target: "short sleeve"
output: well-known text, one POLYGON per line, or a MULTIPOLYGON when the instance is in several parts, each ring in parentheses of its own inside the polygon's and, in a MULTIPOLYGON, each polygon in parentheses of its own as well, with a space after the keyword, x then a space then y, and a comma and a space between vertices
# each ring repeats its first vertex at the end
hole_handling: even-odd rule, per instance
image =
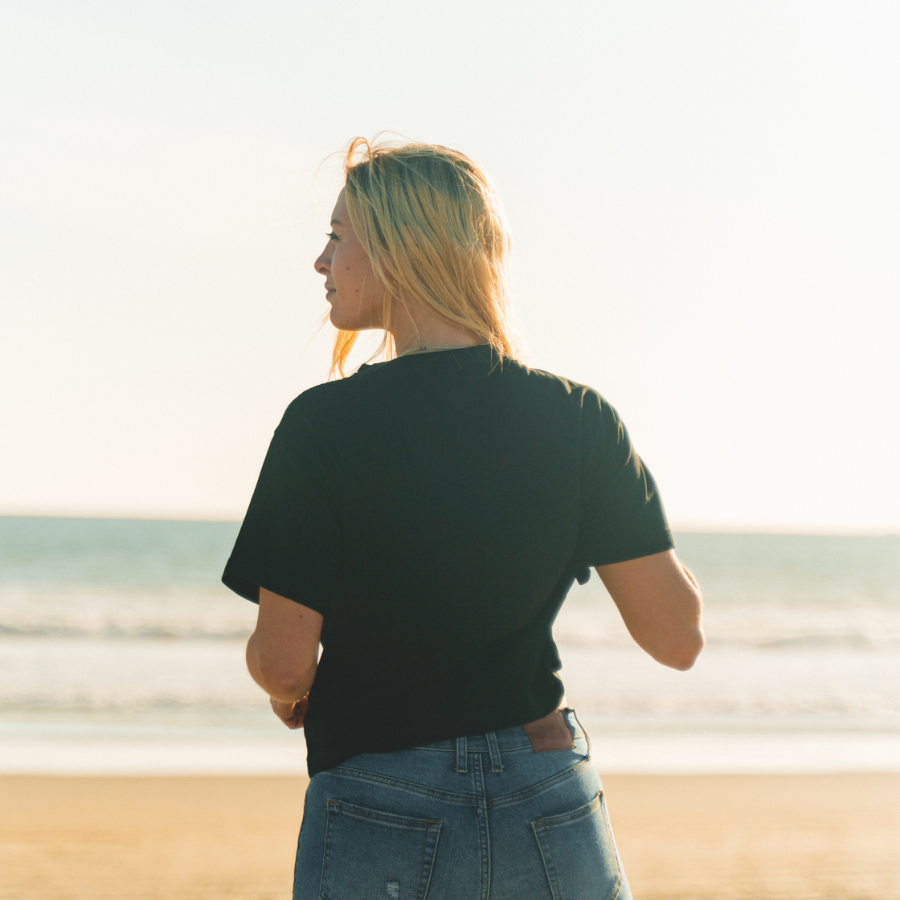
POLYGON ((306 419, 289 408, 272 439, 244 520, 222 578, 224 584, 244 598, 257 603, 260 586, 308 607, 326 616, 334 598, 340 551, 340 529, 336 474, 325 444, 306 419))
POLYGON ((633 447, 627 429, 614 408, 595 392, 591 392, 584 398, 582 431, 583 499, 579 538, 579 562, 587 567, 617 563, 665 551, 674 547, 674 541, 655 481, 633 447))

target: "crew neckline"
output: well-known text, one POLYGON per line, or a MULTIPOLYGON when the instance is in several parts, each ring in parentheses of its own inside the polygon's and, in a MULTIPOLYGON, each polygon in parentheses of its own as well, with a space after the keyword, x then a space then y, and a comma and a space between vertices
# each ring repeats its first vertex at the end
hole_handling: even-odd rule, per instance
POLYGON ((460 352, 486 348, 491 349, 491 345, 487 343, 469 345, 455 348, 429 351, 427 352, 411 353, 404 356, 398 356, 389 360, 383 360, 377 363, 371 364, 362 364, 359 368, 358 372, 366 368, 373 368, 383 366, 387 364, 409 359, 416 357, 447 355, 460 352))
POLYGON ((458 347, 438 349, 433 349, 426 352, 410 353, 403 356, 398 356, 391 360, 386 360, 386 362, 391 362, 409 356, 423 356, 432 355, 440 353, 450 353, 462 350, 471 350, 480 347, 487 347, 491 345, 485 343, 473 345, 466 345, 458 347))

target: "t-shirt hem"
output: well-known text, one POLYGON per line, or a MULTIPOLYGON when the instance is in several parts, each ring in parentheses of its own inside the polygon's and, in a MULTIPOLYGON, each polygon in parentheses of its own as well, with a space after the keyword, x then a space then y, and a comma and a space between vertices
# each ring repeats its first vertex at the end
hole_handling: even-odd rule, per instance
POLYGON ((258 596, 259 586, 251 581, 243 578, 235 573, 229 565, 226 568, 222 576, 221 581, 225 586, 243 598, 251 602, 258 604, 258 596))
POLYGON ((451 729, 439 730, 435 729, 407 739, 393 741, 389 740, 376 742, 370 741, 362 742, 344 754, 333 754, 311 747, 307 759, 308 777, 337 768, 356 756, 371 753, 388 753, 401 752, 445 740, 502 730, 527 724, 542 718, 560 707, 565 692, 560 684, 560 697, 554 701, 549 701, 544 712, 537 712, 521 721, 514 717, 515 721, 501 718, 487 727, 468 729, 451 729))
POLYGON ((223 584, 238 595, 258 605, 259 591, 261 587, 265 587, 269 591, 315 611, 324 616, 326 612, 327 605, 307 596, 302 599, 291 595, 295 593, 289 586, 282 584, 269 577, 260 578, 256 577, 249 577, 244 573, 239 573, 229 560, 221 579, 223 584))
POLYGON ((621 550, 599 556, 592 556, 584 559, 584 565, 591 567, 607 565, 634 560, 670 550, 675 548, 674 539, 670 536, 664 536, 657 542, 645 544, 638 549, 621 550))

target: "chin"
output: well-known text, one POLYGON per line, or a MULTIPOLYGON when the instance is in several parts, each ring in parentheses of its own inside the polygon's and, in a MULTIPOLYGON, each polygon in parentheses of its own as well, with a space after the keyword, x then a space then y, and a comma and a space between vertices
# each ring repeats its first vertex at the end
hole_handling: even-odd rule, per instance
POLYGON ((330 314, 330 321, 335 327, 341 330, 356 330, 351 323, 347 322, 340 312, 333 307, 332 308, 330 314))
POLYGON ((330 318, 331 323, 340 330, 347 331, 362 331, 368 329, 380 328, 381 326, 361 322, 357 319, 343 316, 332 307, 330 318))
POLYGON ((332 304, 331 311, 328 317, 331 321, 331 323, 335 328, 339 328, 345 331, 349 330, 340 310, 332 304))

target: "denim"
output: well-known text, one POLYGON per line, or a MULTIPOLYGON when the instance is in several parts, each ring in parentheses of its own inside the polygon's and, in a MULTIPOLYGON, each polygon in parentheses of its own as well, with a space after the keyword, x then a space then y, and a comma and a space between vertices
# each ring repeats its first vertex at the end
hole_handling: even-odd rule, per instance
POLYGON ((632 900, 611 830, 600 779, 590 758, 590 741, 571 707, 562 712, 573 737, 575 748, 536 753, 523 726, 449 740, 397 752, 360 754, 332 769, 315 775, 308 786, 295 866, 293 900, 632 900))

